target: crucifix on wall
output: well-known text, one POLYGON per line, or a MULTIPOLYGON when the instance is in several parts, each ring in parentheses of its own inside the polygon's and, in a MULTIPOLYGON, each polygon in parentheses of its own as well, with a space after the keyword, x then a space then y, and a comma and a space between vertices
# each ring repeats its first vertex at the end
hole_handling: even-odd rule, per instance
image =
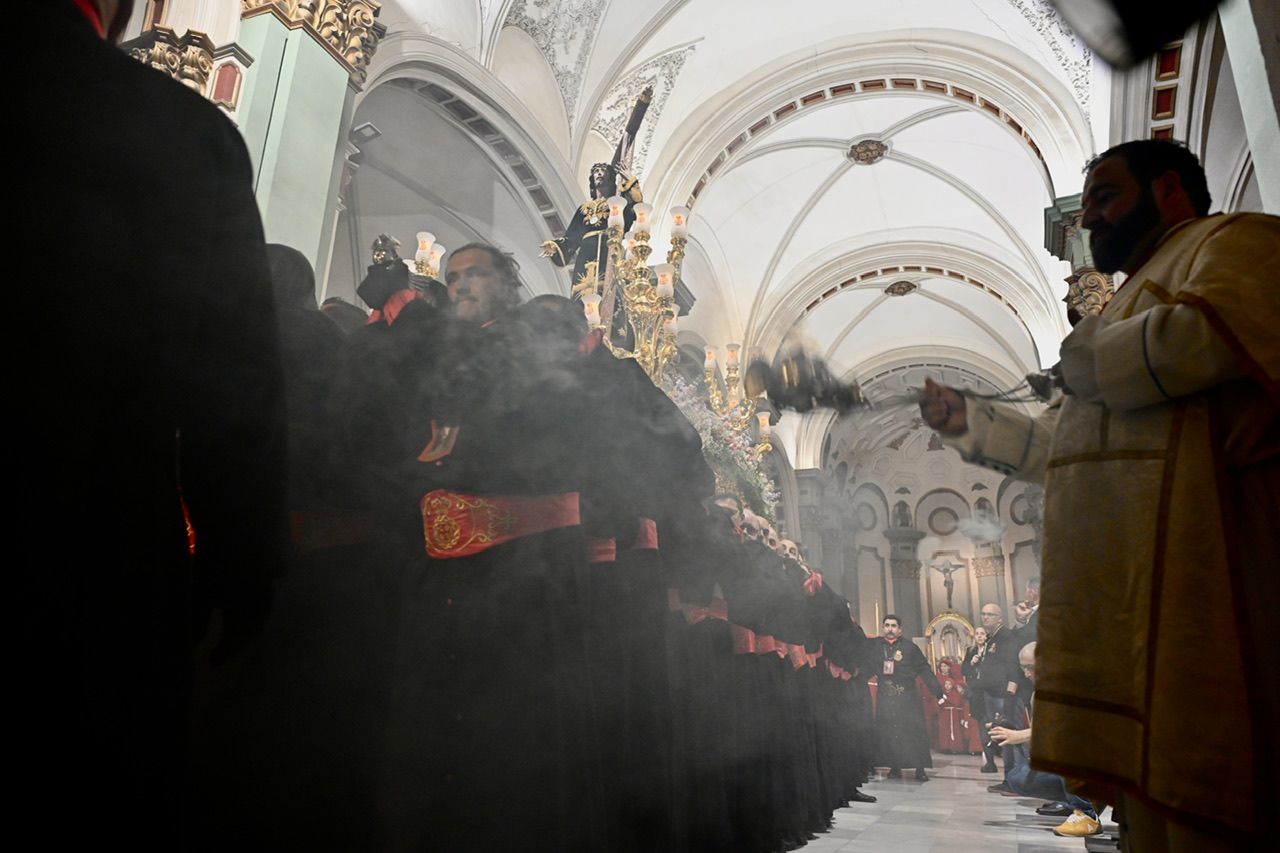
POLYGON ((953 610, 953 596, 955 585, 954 574, 964 568, 963 564, 952 563, 950 560, 933 566, 934 570, 938 571, 944 576, 944 588, 946 592, 946 609, 949 611, 953 610))

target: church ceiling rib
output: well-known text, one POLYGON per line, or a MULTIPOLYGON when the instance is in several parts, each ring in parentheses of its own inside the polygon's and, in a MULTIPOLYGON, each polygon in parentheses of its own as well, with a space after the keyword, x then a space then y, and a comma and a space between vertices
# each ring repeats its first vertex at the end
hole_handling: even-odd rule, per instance
POLYGON ((1039 258, 1008 220, 974 188, 950 172, 926 160, 898 151, 890 150, 885 157, 921 170, 946 183, 962 193, 986 213, 1012 243, 1027 264, 1031 275, 1037 278, 1037 283, 1045 289, 1050 287, 1039 262, 1039 258))
POLYGON ((921 77, 879 77, 835 84, 789 100, 769 111, 735 135, 718 154, 713 157, 694 186, 686 203, 691 206, 724 167, 733 160, 736 152, 749 142, 767 135, 782 124, 821 107, 851 99, 888 95, 913 95, 919 97, 952 99, 960 109, 970 109, 986 115, 1006 127, 1020 138, 1038 162, 1050 196, 1054 194, 1048 167, 1040 147, 1021 123, 995 102, 976 92, 948 82, 921 77))
MULTIPOLYGON (((916 168, 953 187, 983 211, 996 225, 1011 243, 1028 267, 1028 272, 1040 289, 1047 292, 1049 285, 1037 258, 1020 235, 1002 214, 972 187, 949 172, 927 161, 889 148, 882 157, 916 168)), ((775 248, 755 291, 747 318, 747 330, 753 337, 757 334, 755 329, 761 306, 766 298, 781 260, 798 230, 817 204, 855 162, 847 160, 831 172, 828 177, 809 197, 791 222, 775 248)))
POLYGON ((832 187, 856 164, 851 160, 846 160, 835 167, 825 180, 811 193, 790 223, 786 231, 778 241, 776 246, 757 287, 747 317, 747 331, 751 332, 761 302, 767 291, 783 255, 797 232, 812 211, 832 187))
POLYGON ((797 321, 811 313, 820 305, 840 293, 850 289, 879 288, 878 279, 915 274, 921 274, 940 278, 944 276, 957 281, 967 283, 985 292, 1000 302, 1018 321, 1030 337, 1030 330, 1016 307, 996 288, 990 286, 975 278, 945 266, 935 266, 922 263, 895 265, 872 268, 853 275, 825 291, 806 306, 797 317, 797 321))
POLYGON ((764 144, 749 151, 731 162, 725 169, 722 176, 733 170, 769 154, 790 150, 809 148, 828 148, 843 152, 848 150, 850 143, 849 139, 807 137, 764 144))
POLYGON ((833 340, 828 346, 825 353, 825 358, 829 363, 841 345, 854 328, 860 324, 874 311, 892 297, 886 293, 882 293, 850 319, 844 328, 833 340))
POLYGON ((964 108, 953 105, 944 105, 920 111, 905 118, 885 128, 880 135, 881 140, 888 140, 906 130, 933 119, 952 114, 963 112, 964 108))
MULTIPOLYGON (((989 324, 970 309, 940 295, 924 289, 917 289, 913 295, 922 298, 932 301, 949 309, 963 316, 976 325, 989 335, 1011 359, 1012 363, 1026 366, 1023 360, 1009 344, 1007 340, 989 324)), ((1034 341, 1030 340, 1032 347, 1034 352, 1034 341)))

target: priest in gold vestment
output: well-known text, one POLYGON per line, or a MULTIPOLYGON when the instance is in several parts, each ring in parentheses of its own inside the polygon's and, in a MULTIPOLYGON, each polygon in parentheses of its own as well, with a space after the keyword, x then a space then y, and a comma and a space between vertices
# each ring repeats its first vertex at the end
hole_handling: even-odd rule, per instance
POLYGON ((969 460, 1045 486, 1044 535, 1033 765, 1077 781, 1081 792, 1119 807, 1127 850, 1209 851, 1243 849, 1260 840, 1277 761, 1275 651, 1265 632, 1277 615, 1277 562, 1280 534, 1280 218, 1259 214, 1206 215, 1210 202, 1202 169, 1191 153, 1175 142, 1142 141, 1115 147, 1090 163, 1082 202, 1094 260, 1103 272, 1124 271, 1129 276, 1099 316, 1083 318, 1063 343, 1059 369, 1065 393, 1037 418, 930 383, 921 406, 925 419, 969 460))

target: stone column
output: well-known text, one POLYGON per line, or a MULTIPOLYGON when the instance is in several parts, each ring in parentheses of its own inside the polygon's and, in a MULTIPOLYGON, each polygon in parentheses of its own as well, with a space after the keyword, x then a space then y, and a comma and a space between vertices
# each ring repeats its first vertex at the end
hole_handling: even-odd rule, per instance
POLYGON ((1082 208, 1080 194, 1057 198, 1053 206, 1045 209, 1045 247, 1052 254, 1071 265, 1072 273, 1065 279, 1068 288, 1063 301, 1081 317, 1100 313, 1114 291, 1111 276, 1096 270, 1088 244, 1088 230, 1081 227, 1082 208))
POLYGON ((999 604, 1005 615, 1006 624, 1012 618, 1007 611, 1008 599, 1005 582, 1006 568, 1006 560, 998 545, 979 545, 977 550, 984 553, 976 554, 972 561, 973 570, 978 583, 979 609, 983 604, 994 601, 999 604))
POLYGON ((1219 7, 1219 20, 1230 61, 1264 209, 1268 213, 1280 213, 1280 157, 1276 156, 1280 148, 1280 16, 1274 0, 1228 0, 1219 7))
MULTIPOLYGON (((855 532, 851 530, 843 530, 841 534, 842 540, 842 563, 841 568, 843 584, 842 589, 842 596, 849 601, 851 606, 851 611, 855 619, 860 618, 861 606, 858 572, 858 552, 855 532)), ((833 565, 832 570, 837 570, 833 565)))
POLYGON ((920 579, 921 563, 917 557, 918 543, 925 535, 923 531, 908 527, 890 527, 883 532, 891 546, 890 569, 893 579, 893 595, 892 610, 886 611, 896 613, 901 620, 904 636, 914 637, 923 635, 924 629, 920 596, 920 579))
POLYGON ((824 484, 824 473, 819 469, 807 469, 795 471, 798 492, 797 497, 797 515, 799 519, 799 530, 787 531, 787 535, 805 547, 807 558, 811 565, 821 572, 827 563, 822 532, 824 484))
POLYGON ((242 0, 241 45, 256 59, 244 81, 239 117, 255 172, 255 188, 268 241, 289 244, 309 257, 322 283, 332 249, 333 231, 355 97, 364 80, 365 69, 386 28, 375 21, 382 5, 376 0, 242 0))

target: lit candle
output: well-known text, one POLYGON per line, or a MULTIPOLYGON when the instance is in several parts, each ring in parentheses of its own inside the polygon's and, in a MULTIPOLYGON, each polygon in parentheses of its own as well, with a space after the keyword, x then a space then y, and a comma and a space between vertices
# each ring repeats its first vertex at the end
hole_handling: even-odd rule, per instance
POLYGON ((593 327, 600 324, 600 309, 601 295, 597 293, 588 293, 583 295, 582 300, 584 315, 589 326, 593 327))
POLYGON ((431 248, 430 257, 432 267, 438 269, 442 259, 447 250, 441 243, 434 243, 431 248))
POLYGON ((736 368, 739 364, 739 353, 741 346, 737 343, 731 343, 726 346, 726 360, 728 368, 736 368))
POLYGON ((633 209, 636 217, 636 224, 645 226, 644 229, 648 233, 653 207, 651 204, 641 202, 635 205, 633 209))
POLYGON ((657 293, 660 298, 669 299, 673 297, 674 287, 673 281, 674 277, 675 269, 674 265, 667 263, 663 263, 656 266, 655 270, 657 277, 657 293))
POLYGON ((684 206, 677 206, 670 209, 670 213, 672 220, 672 225, 671 236, 674 238, 683 238, 687 236, 688 226, 689 209, 684 206))
POLYGON ((611 197, 607 200, 609 215, 607 224, 609 228, 624 226, 624 212, 627 200, 624 197, 615 195, 611 197))
POLYGON ((664 329, 667 334, 673 337, 678 333, 678 319, 674 316, 669 316, 664 321, 664 329))
POLYGON ((770 413, 767 411, 761 411, 756 414, 759 430, 759 435, 761 439, 765 439, 769 437, 771 432, 770 421, 770 413))
POLYGON ((423 231, 416 234, 418 245, 414 258, 416 264, 419 272, 423 272, 430 263, 431 259, 431 250, 435 240, 435 236, 430 232, 423 231))
POLYGON ((707 370, 714 370, 716 365, 717 348, 711 346, 705 347, 705 357, 704 368, 707 370))

